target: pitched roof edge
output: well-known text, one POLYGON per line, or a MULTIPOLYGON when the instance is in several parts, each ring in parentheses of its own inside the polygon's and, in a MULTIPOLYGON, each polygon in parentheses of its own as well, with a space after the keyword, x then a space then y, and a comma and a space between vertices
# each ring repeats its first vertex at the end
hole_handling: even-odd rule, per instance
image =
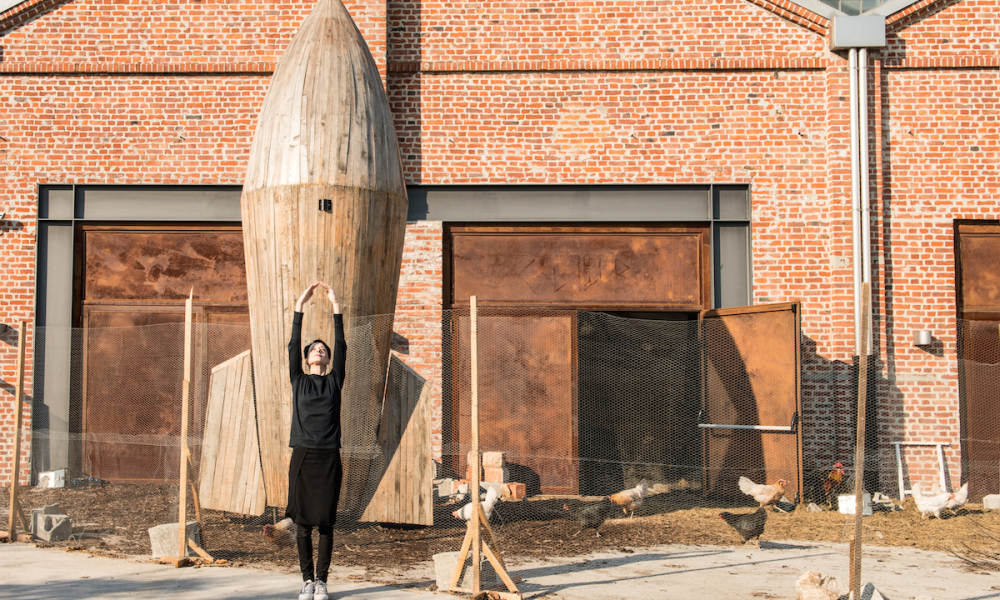
POLYGON ((828 18, 804 7, 800 4, 791 0, 746 0, 789 21, 825 37, 828 33, 830 22, 828 18))
POLYGON ((26 22, 45 11, 57 5, 69 1, 67 0, 25 0, 18 2, 13 2, 0 0, 0 9, 7 8, 4 10, 0 10, 0 33, 4 33, 26 22))

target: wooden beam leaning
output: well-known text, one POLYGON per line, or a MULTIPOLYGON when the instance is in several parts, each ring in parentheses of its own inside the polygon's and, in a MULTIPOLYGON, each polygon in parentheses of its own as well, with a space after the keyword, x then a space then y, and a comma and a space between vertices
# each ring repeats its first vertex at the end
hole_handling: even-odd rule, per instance
POLYGON ((193 287, 185 304, 184 367, 182 389, 182 406, 180 444, 180 467, 178 519, 178 552, 177 557, 181 559, 175 562, 176 568, 188 563, 183 560, 187 551, 186 517, 187 509, 187 484, 188 448, 187 444, 190 378, 191 368, 191 352, 193 287))
POLYGON ((855 502, 854 533, 850 544, 851 554, 850 575, 853 598, 860 598, 861 590, 862 544, 862 520, 864 509, 863 501, 866 424, 866 412, 867 392, 869 323, 871 318, 871 302, 870 283, 866 282, 862 286, 862 319, 861 344, 858 363, 859 374, 858 380, 857 427, 855 462, 855 502))
POLYGON ((10 489, 10 504, 8 530, 8 538, 10 542, 22 541, 17 534, 16 525, 16 519, 20 519, 22 528, 26 528, 26 524, 18 502, 22 415, 25 352, 27 323, 24 319, 19 322, 18 343, 18 350, 14 414, 15 414, 14 431, 13 465, 10 489))

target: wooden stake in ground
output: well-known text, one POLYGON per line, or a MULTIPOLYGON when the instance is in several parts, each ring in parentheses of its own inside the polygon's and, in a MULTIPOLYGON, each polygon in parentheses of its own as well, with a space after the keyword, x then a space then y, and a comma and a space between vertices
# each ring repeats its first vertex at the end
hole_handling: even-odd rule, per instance
POLYGON ((476 594, 481 591, 481 551, 492 564, 497 574, 508 588, 509 593, 497 592, 502 598, 521 600, 522 596, 507 571, 499 552, 487 518, 480 503, 480 465, 478 391, 478 354, 477 297, 473 295, 470 299, 471 361, 471 431, 470 440, 472 446, 469 465, 472 475, 469 484, 472 491, 472 501, 473 513, 468 521, 468 529, 456 562, 455 570, 452 576, 449 591, 472 594, 476 594), (472 570, 473 576, 472 589, 462 589, 458 587, 464 567, 466 557, 470 549, 472 550, 472 570), (481 535, 480 525, 484 528, 485 541, 481 535))
POLYGON ((851 564, 850 569, 853 599, 860 599, 861 587, 862 523, 863 509, 865 443, 868 360, 869 323, 871 318, 870 283, 864 282, 862 288, 862 328, 858 367, 859 371, 858 384, 857 431, 855 461, 855 528, 851 546, 851 564))
POLYGON ((27 529, 18 501, 21 442, 22 412, 25 350, 27 324, 25 320, 21 320, 19 324, 17 369, 16 374, 14 437, 12 480, 10 487, 10 503, 8 531, 8 538, 11 543, 19 540, 16 532, 17 518, 21 521, 22 528, 27 529))
POLYGON ((182 387, 182 406, 180 444, 180 458, 178 528, 178 549, 176 566, 181 566, 187 551, 186 516, 188 449, 187 443, 188 427, 188 412, 191 364, 192 312, 193 292, 192 288, 185 305, 185 328, 183 380, 182 387))

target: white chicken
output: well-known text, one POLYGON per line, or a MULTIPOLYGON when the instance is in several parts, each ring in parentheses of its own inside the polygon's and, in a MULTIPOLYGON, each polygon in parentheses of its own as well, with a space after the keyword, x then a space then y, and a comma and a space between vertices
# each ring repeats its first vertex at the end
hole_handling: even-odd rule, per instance
POLYGON ((779 479, 775 484, 758 484, 746 477, 741 476, 738 481, 739 488, 743 493, 752 497, 762 506, 766 506, 776 504, 783 498, 785 491, 785 486, 789 483, 784 479, 779 479))
POLYGON ((925 495, 919 482, 912 485, 912 494, 918 510, 924 519, 932 515, 940 519, 941 510, 945 509, 949 501, 953 499, 954 495, 947 492, 942 492, 937 494, 925 495))
POLYGON ((945 508, 951 510, 956 510, 965 504, 968 498, 968 482, 963 484, 959 490, 953 494, 946 504, 945 508))
MULTIPOLYGON (((482 507, 487 520, 491 517, 492 512, 499 499, 498 495, 494 487, 490 487, 487 491, 485 499, 481 501, 482 507)), ((459 509, 451 513, 455 517, 467 521, 471 518, 473 513, 472 502, 469 502, 459 509)))

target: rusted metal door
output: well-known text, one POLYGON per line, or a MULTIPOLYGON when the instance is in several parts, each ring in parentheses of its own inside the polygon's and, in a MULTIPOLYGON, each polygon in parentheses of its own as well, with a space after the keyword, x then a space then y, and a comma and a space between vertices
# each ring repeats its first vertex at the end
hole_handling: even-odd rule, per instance
POLYGON ((967 222, 956 225, 956 239, 958 315, 961 319, 958 335, 960 366, 960 419, 963 479, 969 483, 969 500, 980 501, 984 495, 995 493, 1000 485, 1000 410, 996 407, 1000 394, 1000 314, 1000 223, 967 222))
MULTIPOLYGON (((195 329, 190 434, 196 440, 201 434, 210 368, 250 348, 246 282, 241 229, 232 226, 192 227, 119 226, 111 227, 87 225, 77 233, 78 287, 77 320, 82 330, 80 426, 83 437, 81 466, 92 476, 111 481, 159 481, 175 479, 178 474, 183 342, 184 299, 194 289, 194 323, 214 325, 195 329)), ((199 447, 195 444, 190 448, 197 464, 199 447)))
POLYGON ((737 485, 738 477, 745 476, 758 483, 787 479, 786 496, 793 500, 801 491, 802 478, 800 412, 800 308, 797 302, 780 304, 705 311, 700 314, 700 333, 702 352, 703 402, 699 422, 703 439, 704 489, 708 495, 741 496, 737 485))
MULTIPOLYGON (((552 494, 577 494, 579 487, 576 370, 576 311, 546 311, 533 314, 522 311, 481 308, 478 318, 478 345, 480 451, 506 451, 513 480, 526 484, 531 491, 552 494)), ((470 317, 467 311, 456 311, 450 324, 453 356, 453 396, 452 425, 455 447, 468 449, 471 431, 471 381, 470 317)), ((457 473, 464 475, 467 469, 465 451, 455 457, 457 473)))
MULTIPOLYGON (((508 460, 519 466, 510 477, 528 485, 529 492, 577 494, 580 488, 578 421, 577 325, 576 310, 637 310, 695 312, 710 306, 708 226, 666 224, 645 226, 517 225, 451 225, 445 237, 445 268, 446 304, 453 309, 468 309, 470 296, 477 296, 480 309, 479 353, 481 449, 508 451, 508 460)), ((467 449, 470 413, 469 324, 467 313, 455 310, 450 328, 452 376, 452 411, 444 435, 455 449, 467 449)), ((466 476, 465 450, 456 452, 453 468, 459 476, 466 476)))

